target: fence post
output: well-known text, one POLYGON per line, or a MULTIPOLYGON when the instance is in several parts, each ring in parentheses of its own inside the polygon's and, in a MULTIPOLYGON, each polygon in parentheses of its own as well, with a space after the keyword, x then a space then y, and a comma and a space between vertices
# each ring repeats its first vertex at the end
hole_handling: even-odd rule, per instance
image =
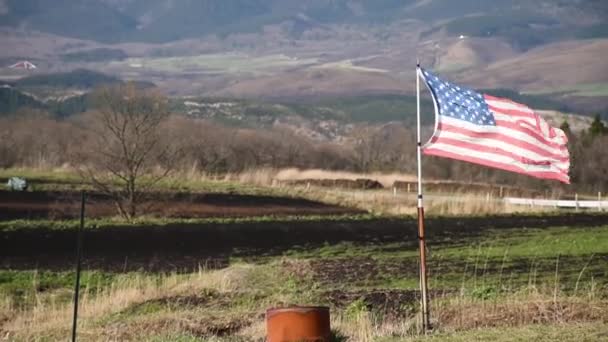
POLYGON ((307 182, 307 184, 306 189, 309 190, 310 188, 310 182, 307 182))
POLYGON ((393 186, 393 196, 396 197, 397 195, 397 187, 395 186, 393 186))
POLYGON ((578 193, 575 193, 575 205, 576 211, 579 211, 579 204, 578 197, 578 193))
POLYGON ((500 186, 499 195, 500 198, 504 197, 503 196, 503 186, 500 186))
POLYGON ((410 190, 410 185, 412 184, 408 183, 407 186, 407 191, 409 194, 410 190))
POLYGON ((598 211, 602 212, 602 201, 601 203, 602 197, 602 193, 600 192, 598 192, 598 211))
POLYGON ((487 192, 486 195, 486 202, 489 203, 490 201, 490 192, 487 192))

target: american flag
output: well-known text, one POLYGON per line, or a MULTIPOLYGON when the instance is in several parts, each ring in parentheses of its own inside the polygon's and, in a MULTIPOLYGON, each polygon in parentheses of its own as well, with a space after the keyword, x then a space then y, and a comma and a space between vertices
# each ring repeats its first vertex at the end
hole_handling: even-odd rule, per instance
POLYGON ((435 133, 423 148, 424 154, 450 158, 532 176, 537 178, 558 180, 569 184, 569 154, 567 148, 567 137, 562 130, 552 127, 529 107, 506 99, 478 93, 467 88, 458 86, 443 80, 425 69, 420 69, 419 74, 425 81, 432 94, 435 105, 436 119, 435 133))

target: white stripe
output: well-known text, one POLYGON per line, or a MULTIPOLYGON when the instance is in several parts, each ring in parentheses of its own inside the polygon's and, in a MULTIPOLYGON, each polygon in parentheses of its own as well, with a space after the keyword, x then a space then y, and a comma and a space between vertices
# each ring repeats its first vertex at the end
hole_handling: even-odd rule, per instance
MULTIPOLYGON (((567 137, 565 133, 560 128, 552 127, 540 116, 537 118, 539 119, 538 124, 540 124, 540 133, 544 135, 546 139, 558 144, 567 144, 567 137), (555 137, 551 138, 549 134, 551 128, 553 129, 556 135, 555 137)), ((532 118, 525 118, 517 117, 494 111, 490 111, 494 114, 495 120, 498 120, 510 122, 516 124, 523 122, 530 124, 532 129, 537 130, 539 129, 536 120, 532 118)))
POLYGON ((442 143, 435 143, 430 147, 425 149, 425 152, 430 152, 434 150, 452 153, 465 157, 472 157, 497 163, 507 164, 518 168, 525 172, 550 172, 564 175, 564 173, 553 165, 534 165, 522 163, 512 158, 494 153, 482 152, 471 149, 456 146, 442 143))
POLYGON ((490 110, 494 116, 495 119, 509 122, 514 123, 525 122, 533 126, 534 127, 536 127, 536 120, 533 118, 518 117, 491 110, 490 110))
MULTIPOLYGON (((543 143, 539 141, 535 138, 521 131, 518 131, 507 127, 489 126, 482 126, 471 123, 467 121, 445 116, 441 116, 441 120, 442 122, 450 125, 463 128, 476 133, 485 133, 502 134, 526 143, 532 144, 533 145, 555 155, 568 156, 567 150, 563 150, 543 143)), ((557 144, 559 142, 553 142, 557 144)))
POLYGON ((549 161, 555 164, 558 168, 566 169, 569 167, 569 163, 563 162, 557 159, 540 155, 533 151, 519 147, 498 139, 486 138, 481 138, 471 137, 464 134, 442 130, 436 135, 439 139, 446 138, 453 139, 458 141, 465 142, 482 146, 495 148, 518 155, 524 158, 536 161, 549 161))

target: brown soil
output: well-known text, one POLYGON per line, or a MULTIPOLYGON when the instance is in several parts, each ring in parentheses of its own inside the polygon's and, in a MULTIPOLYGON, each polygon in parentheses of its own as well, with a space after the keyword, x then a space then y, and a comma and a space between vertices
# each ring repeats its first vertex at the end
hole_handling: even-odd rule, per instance
MULTIPOLYGON (((407 317, 411 317, 418 309, 420 298, 420 293, 416 290, 409 290, 393 289, 389 290, 383 289, 366 289, 362 290, 354 290, 350 291, 344 290, 333 290, 326 293, 325 298, 331 305, 341 309, 347 308, 355 302, 360 301, 366 310, 370 311, 389 319, 401 319, 407 317)), ((446 292, 430 291, 429 295, 434 298, 441 296, 445 296, 446 292)))
MULTIPOLYGON (((140 206, 143 215, 176 218, 239 217, 272 215, 275 216, 298 215, 330 215, 355 213, 361 211, 342 207, 328 205, 303 199, 279 197, 225 194, 152 193, 140 206)), ((21 192, 0 191, 0 220, 25 219, 65 219, 79 217, 80 193, 71 191, 21 192)), ((107 196, 95 193, 87 194, 86 215, 90 218, 116 216, 117 212, 115 205, 111 199, 107 196)))
MULTIPOLYGON (((107 270, 120 272, 138 270, 154 272, 161 271, 193 271, 201 267, 213 268, 226 266, 231 258, 238 257, 253 261, 283 254, 289 250, 303 250, 319 248, 326 245, 346 242, 355 244, 382 245, 381 250, 386 253, 392 248, 391 243, 399 243, 399 248, 417 248, 417 233, 416 220, 412 218, 398 219, 381 218, 370 220, 336 220, 292 221, 221 223, 176 223, 163 225, 106 227, 98 229, 88 225, 84 234, 84 268, 107 270)), ((75 229, 53 230, 42 227, 34 229, 0 230, 0 269, 31 269, 68 270, 73 268, 77 237, 75 229)), ((470 244, 470 240, 486 233, 490 229, 521 227, 581 226, 590 227, 605 225, 607 216, 580 213, 557 216, 501 216, 495 217, 426 219, 427 237, 433 248, 440 248, 444 243, 453 246, 470 244)), ((319 274, 336 274, 364 279, 363 275, 415 272, 416 266, 397 262, 378 265, 364 258, 357 261, 345 261, 340 265, 329 263, 318 266, 319 274), (342 272, 345 266, 349 268, 347 272, 342 272)), ((329 282, 330 278, 319 280, 329 282)))

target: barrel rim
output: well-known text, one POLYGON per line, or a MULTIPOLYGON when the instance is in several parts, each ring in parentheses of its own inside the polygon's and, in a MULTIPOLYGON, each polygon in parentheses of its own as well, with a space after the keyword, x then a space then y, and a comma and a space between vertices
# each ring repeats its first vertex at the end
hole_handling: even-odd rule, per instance
POLYGON ((329 306, 297 306, 279 307, 271 308, 267 309, 266 314, 269 315, 273 315, 279 313, 283 313, 292 312, 299 313, 315 311, 322 312, 329 312, 329 306))

